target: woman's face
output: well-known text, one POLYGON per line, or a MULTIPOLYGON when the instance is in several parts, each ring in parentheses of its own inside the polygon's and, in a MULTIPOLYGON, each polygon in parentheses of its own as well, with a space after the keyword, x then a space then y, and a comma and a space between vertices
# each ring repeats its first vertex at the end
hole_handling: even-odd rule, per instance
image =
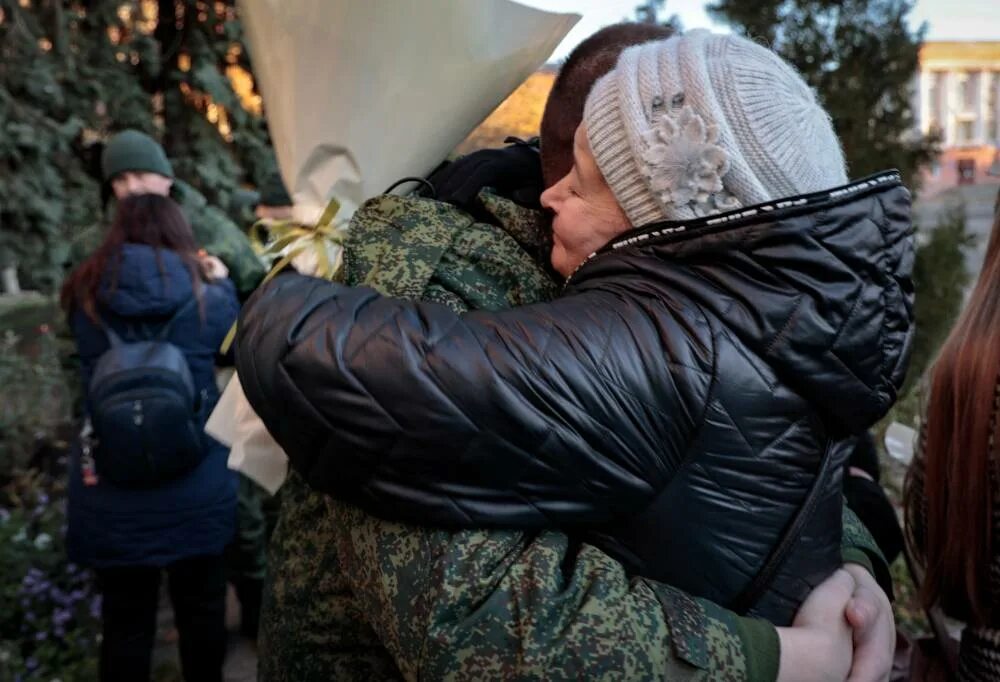
POLYGON ((574 163, 569 173, 541 195, 541 204, 555 213, 553 221, 553 245, 551 260, 553 268, 566 278, 592 253, 606 244, 616 236, 632 227, 599 169, 590 148, 584 125, 580 124, 575 133, 573 155, 574 163))

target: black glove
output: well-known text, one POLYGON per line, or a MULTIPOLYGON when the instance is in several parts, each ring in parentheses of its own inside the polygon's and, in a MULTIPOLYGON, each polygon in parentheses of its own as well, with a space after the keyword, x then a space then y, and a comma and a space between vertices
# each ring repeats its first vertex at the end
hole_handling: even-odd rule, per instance
POLYGON ((540 208, 539 200, 543 187, 540 159, 537 142, 526 142, 514 139, 514 143, 504 148, 479 150, 440 167, 427 178, 435 191, 435 198, 452 204, 466 210, 474 209, 477 196, 484 187, 492 187, 499 194, 529 208, 540 208))

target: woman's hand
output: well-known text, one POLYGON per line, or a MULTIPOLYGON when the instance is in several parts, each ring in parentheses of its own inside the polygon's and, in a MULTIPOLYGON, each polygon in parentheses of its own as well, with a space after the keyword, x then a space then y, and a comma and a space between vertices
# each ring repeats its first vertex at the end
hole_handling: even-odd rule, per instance
POLYGON ((229 270, 220 259, 201 250, 198 255, 199 263, 203 277, 210 281, 225 279, 229 276, 229 270))
POLYGON ((848 563, 843 567, 855 578, 856 588, 844 614, 853 628, 854 657, 848 682, 887 682, 890 676, 896 639, 894 619, 891 605, 887 596, 870 573, 861 565, 848 563))
POLYGON ((855 594, 857 583, 852 574, 844 569, 838 569, 834 574, 813 590, 800 608, 791 627, 777 628, 780 644, 780 657, 778 682, 843 682, 851 671, 854 645, 854 632, 845 614, 855 594))
POLYGON ((778 681, 813 681, 886 682, 891 672, 895 642, 895 626, 891 607, 888 598, 868 571, 859 564, 847 564, 814 589, 800 608, 791 628, 777 628, 781 649, 778 681))

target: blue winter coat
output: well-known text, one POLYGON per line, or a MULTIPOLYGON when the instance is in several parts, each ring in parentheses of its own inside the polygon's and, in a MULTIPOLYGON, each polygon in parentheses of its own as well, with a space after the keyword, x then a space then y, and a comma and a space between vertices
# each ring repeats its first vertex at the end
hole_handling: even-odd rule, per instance
MULTIPOLYGON (((187 557, 220 554, 235 530, 236 485, 235 474, 226 468, 227 449, 207 437, 209 451, 200 465, 191 472, 154 489, 123 489, 101 478, 96 486, 83 486, 79 447, 72 452, 69 476, 68 547, 71 560, 97 568, 136 565, 162 566, 187 557)), ((126 340, 147 337, 158 332, 172 315, 194 295, 189 273, 176 253, 162 249, 158 254, 146 245, 126 244, 116 286, 112 291, 107 274, 100 290, 98 310, 102 320, 126 340)), ((233 284, 228 280, 203 286, 204 323, 194 305, 177 318, 167 339, 185 353, 197 391, 206 390, 210 412, 218 398, 213 366, 216 352, 239 311, 233 284)), ((96 361, 110 347, 104 331, 79 310, 71 315, 70 324, 77 343, 85 392, 96 361)))

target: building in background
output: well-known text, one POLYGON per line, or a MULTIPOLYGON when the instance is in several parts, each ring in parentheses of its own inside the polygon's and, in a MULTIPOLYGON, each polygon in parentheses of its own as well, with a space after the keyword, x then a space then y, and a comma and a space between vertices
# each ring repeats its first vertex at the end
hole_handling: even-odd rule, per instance
POLYGON ((937 130, 941 136, 942 155, 925 173, 923 191, 927 197, 961 184, 1000 184, 1000 41, 976 42, 930 41, 923 44, 915 91, 915 111, 920 131, 925 134, 937 130))

